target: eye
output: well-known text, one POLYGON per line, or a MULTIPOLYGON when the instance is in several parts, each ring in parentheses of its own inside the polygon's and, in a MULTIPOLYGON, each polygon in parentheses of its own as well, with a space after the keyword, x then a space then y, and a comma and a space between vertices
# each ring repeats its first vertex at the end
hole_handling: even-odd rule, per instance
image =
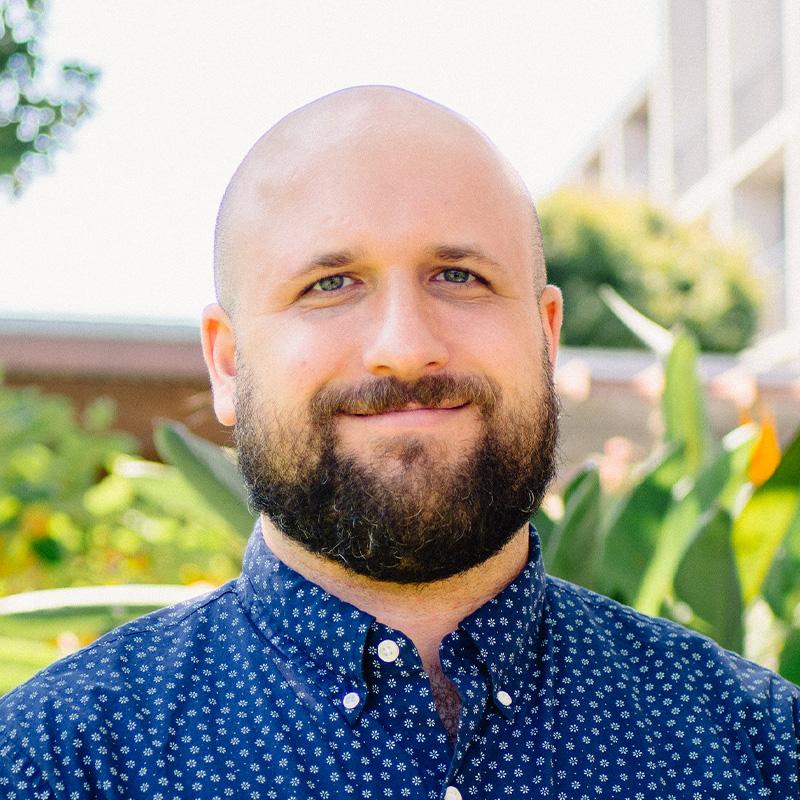
POLYGON ((476 274, 468 270, 457 268, 446 268, 437 274, 445 276, 445 280, 442 282, 459 283, 463 283, 474 282, 480 280, 476 274))
POLYGON ((348 280, 352 282, 352 278, 341 274, 337 274, 335 275, 327 276, 317 281, 309 287, 306 291, 314 291, 315 287, 319 287, 322 292, 327 293, 332 293, 340 289, 345 287, 344 281, 348 280))

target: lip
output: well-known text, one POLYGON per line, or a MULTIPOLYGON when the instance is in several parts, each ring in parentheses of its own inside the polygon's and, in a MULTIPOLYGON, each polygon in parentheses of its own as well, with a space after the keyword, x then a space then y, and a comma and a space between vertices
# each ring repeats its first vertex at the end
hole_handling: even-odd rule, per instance
POLYGON ((376 414, 367 414, 363 415, 353 414, 343 415, 351 419, 357 420, 364 424, 383 426, 404 426, 423 427, 437 425, 452 419, 469 406, 468 403, 459 406, 444 408, 423 407, 413 404, 404 409, 376 414))

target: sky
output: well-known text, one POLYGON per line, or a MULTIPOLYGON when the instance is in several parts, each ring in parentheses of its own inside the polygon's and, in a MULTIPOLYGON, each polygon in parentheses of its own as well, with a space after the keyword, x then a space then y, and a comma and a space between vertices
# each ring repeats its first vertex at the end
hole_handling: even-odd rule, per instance
POLYGON ((556 188, 578 156, 624 101, 643 84, 659 56, 661 0, 302 0, 52 0, 43 45, 47 61, 80 60, 101 70, 96 113, 74 132, 69 147, 55 155, 53 173, 37 177, 18 200, 0 199, 0 316, 197 322, 202 307, 213 300, 212 249, 214 216, 228 179, 253 142, 282 116, 313 99, 349 85, 395 84, 455 109, 482 128, 518 169, 536 199, 556 188))

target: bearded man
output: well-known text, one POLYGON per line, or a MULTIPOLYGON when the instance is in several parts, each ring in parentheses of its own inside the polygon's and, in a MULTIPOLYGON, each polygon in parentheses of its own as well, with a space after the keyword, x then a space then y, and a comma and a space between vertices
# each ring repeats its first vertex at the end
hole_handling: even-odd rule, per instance
POLYGON ((648 618, 586 590, 546 576, 531 519, 555 473, 558 407, 552 381, 563 307, 560 291, 547 283, 537 217, 521 178, 480 131, 448 109, 395 87, 356 87, 327 96, 286 116, 254 145, 227 186, 214 241, 217 302, 205 309, 201 331, 218 419, 234 428, 241 469, 258 517, 240 577, 210 595, 135 621, 45 671, 0 703, 0 788, 9 798, 431 798, 798 798, 799 690, 781 678, 670 622, 648 618))

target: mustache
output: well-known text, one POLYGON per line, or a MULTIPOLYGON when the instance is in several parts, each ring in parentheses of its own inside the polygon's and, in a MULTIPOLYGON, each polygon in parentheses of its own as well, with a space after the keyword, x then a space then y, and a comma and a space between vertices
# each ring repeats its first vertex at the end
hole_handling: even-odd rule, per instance
POLYGON ((368 382, 355 387, 335 387, 322 389, 312 398, 311 407, 313 414, 325 417, 331 417, 337 414, 376 414, 400 410, 410 404, 417 404, 428 407, 455 406, 473 403, 486 415, 491 413, 499 401, 501 390, 495 381, 485 377, 438 374, 424 376, 416 381, 407 382, 391 376, 368 382))

